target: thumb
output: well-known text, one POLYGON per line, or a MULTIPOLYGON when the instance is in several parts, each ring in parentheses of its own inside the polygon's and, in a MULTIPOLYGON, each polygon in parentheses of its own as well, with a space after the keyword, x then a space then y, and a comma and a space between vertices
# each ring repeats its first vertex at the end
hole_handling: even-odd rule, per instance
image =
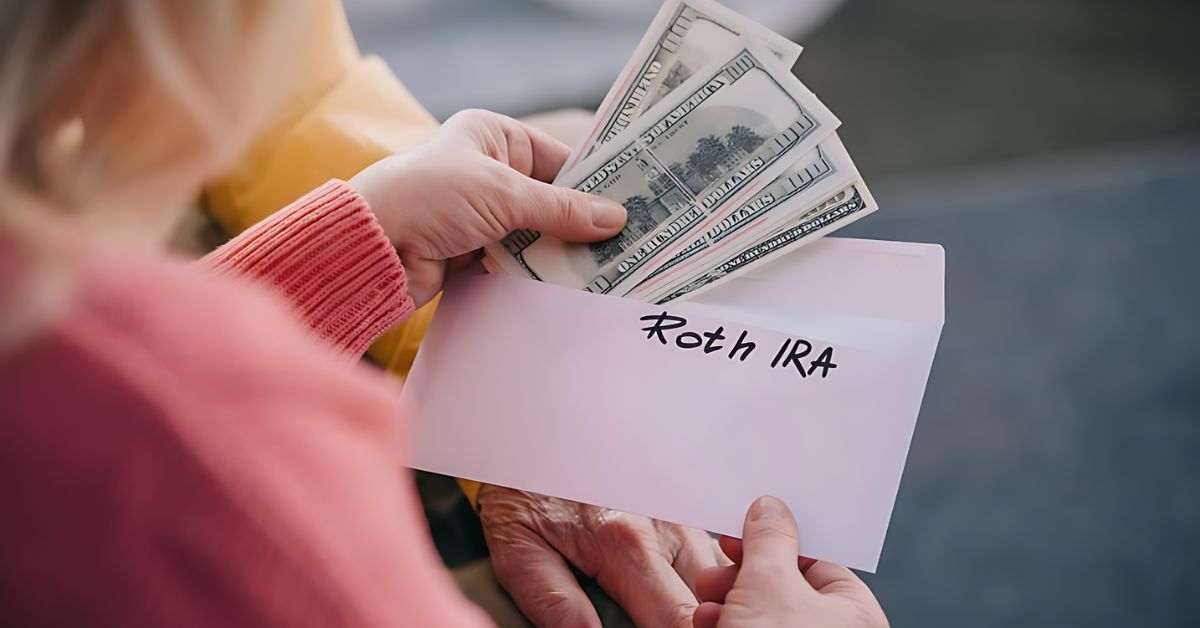
POLYGON ((793 515, 786 505, 778 499, 770 496, 764 496, 756 500, 751 506, 745 519, 742 546, 742 568, 748 572, 763 572, 772 574, 791 573, 799 574, 797 563, 799 552, 798 532, 793 515))
POLYGON ((504 226, 510 229, 526 228, 544 232, 567 242, 590 242, 603 240, 615 236, 625 225, 627 218, 626 210, 618 203, 606 198, 563 187, 559 187, 516 175, 517 181, 510 186, 509 221, 513 223, 504 226))

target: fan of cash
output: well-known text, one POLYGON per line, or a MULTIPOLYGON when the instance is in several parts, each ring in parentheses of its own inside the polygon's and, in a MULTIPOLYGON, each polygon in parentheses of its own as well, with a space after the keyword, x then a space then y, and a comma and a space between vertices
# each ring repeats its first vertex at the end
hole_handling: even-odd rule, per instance
POLYGON ((628 209, 628 224, 615 238, 592 244, 571 244, 531 230, 517 230, 486 250, 485 265, 490 272, 520 275, 574 288, 661 304, 702 291, 747 269, 779 257, 876 209, 876 205, 835 131, 841 122, 790 71, 802 47, 711 0, 667 0, 600 106, 586 140, 572 153, 553 183, 613 199, 628 209))

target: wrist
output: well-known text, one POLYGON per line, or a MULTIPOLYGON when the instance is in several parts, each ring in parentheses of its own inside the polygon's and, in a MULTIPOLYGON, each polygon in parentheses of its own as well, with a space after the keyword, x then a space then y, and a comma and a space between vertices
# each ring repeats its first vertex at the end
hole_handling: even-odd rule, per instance
POLYGON ((404 188, 400 182, 403 177, 403 169, 394 163, 396 155, 372 164, 347 181, 347 185, 360 195, 370 209, 389 240, 399 249, 402 237, 407 230, 403 223, 403 214, 396 190, 404 188))

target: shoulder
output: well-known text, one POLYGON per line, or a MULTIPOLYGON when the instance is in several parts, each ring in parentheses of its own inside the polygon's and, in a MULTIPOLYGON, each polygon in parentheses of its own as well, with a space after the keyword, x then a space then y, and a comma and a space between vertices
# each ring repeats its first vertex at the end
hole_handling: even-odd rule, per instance
POLYGON ((227 460, 247 455, 236 443, 287 439, 304 416, 308 432, 343 429, 349 416, 364 447, 398 444, 397 383, 368 367, 352 362, 316 341, 270 293, 184 262, 128 260, 99 262, 81 275, 74 300, 57 322, 23 350, 0 357, 0 383, 6 414, 17 419, 7 429, 30 429, 33 424, 19 417, 40 417, 70 434, 90 429, 147 434, 173 439, 191 451, 227 460))
MULTIPOLYGON (((223 608, 238 617, 261 611, 240 606, 252 603, 286 615, 292 613, 282 591, 304 591, 312 611, 349 612, 358 607, 355 590, 335 578, 335 572, 370 559, 366 550, 347 556, 357 545, 335 542, 330 530, 360 530, 372 517, 358 487, 385 484, 384 490, 399 491, 398 417, 393 386, 382 377, 323 348, 268 295, 183 262, 118 261, 98 264, 81 275, 75 300, 56 324, 27 346, 0 359, 0 472, 10 479, 0 486, 0 500, 23 517, 0 519, 0 536, 22 540, 0 562, 0 576, 23 587, 52 579, 65 585, 60 594, 85 608, 114 609, 114 616, 160 617, 223 608), (186 575, 199 568, 224 583, 200 596, 186 575), (250 600, 239 592, 261 589, 268 580, 274 593, 250 600), (321 568, 293 569, 299 562, 321 568)), ((31 617, 49 618, 52 608, 21 607, 31 617)))
POLYGON ((395 383, 345 357, 315 338, 276 295, 247 281, 182 261, 113 261, 99 263, 82 277, 78 302, 63 320, 58 333, 85 351, 98 356, 125 374, 132 384, 157 391, 162 401, 204 395, 203 404, 216 409, 267 396, 285 402, 289 392, 303 392, 309 403, 319 399, 337 406, 361 398, 370 403, 389 403, 395 383))

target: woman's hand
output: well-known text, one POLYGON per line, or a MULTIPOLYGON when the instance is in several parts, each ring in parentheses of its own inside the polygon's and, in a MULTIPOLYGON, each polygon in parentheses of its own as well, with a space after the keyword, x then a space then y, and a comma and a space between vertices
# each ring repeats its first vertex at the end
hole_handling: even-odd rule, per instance
POLYGON ((496 577, 524 614, 536 625, 581 628, 601 627, 601 620, 570 567, 592 577, 637 625, 675 628, 691 626, 697 603, 692 587, 697 575, 706 568, 731 564, 705 532, 610 509, 484 484, 478 494, 480 518, 496 577))
POLYGON ((514 229, 527 228, 545 232, 566 241, 585 242, 602 240, 616 235, 625 224, 626 212, 619 204, 601 197, 550 185, 569 153, 569 147, 547 135, 510 118, 481 110, 466 110, 451 117, 430 139, 409 151, 383 159, 359 173, 349 182, 368 202, 403 261, 408 279, 409 293, 419 307, 434 297, 441 289, 447 271, 463 266, 482 245, 497 241, 514 229))
POLYGON ((708 568, 697 576, 696 590, 701 602, 693 617, 695 628, 738 627, 810 626, 816 628, 887 628, 888 622, 880 606, 864 583, 848 569, 828 562, 798 558, 798 536, 795 521, 787 506, 774 497, 762 497, 752 505, 745 519, 743 541, 722 536, 719 544, 735 565, 708 568))

